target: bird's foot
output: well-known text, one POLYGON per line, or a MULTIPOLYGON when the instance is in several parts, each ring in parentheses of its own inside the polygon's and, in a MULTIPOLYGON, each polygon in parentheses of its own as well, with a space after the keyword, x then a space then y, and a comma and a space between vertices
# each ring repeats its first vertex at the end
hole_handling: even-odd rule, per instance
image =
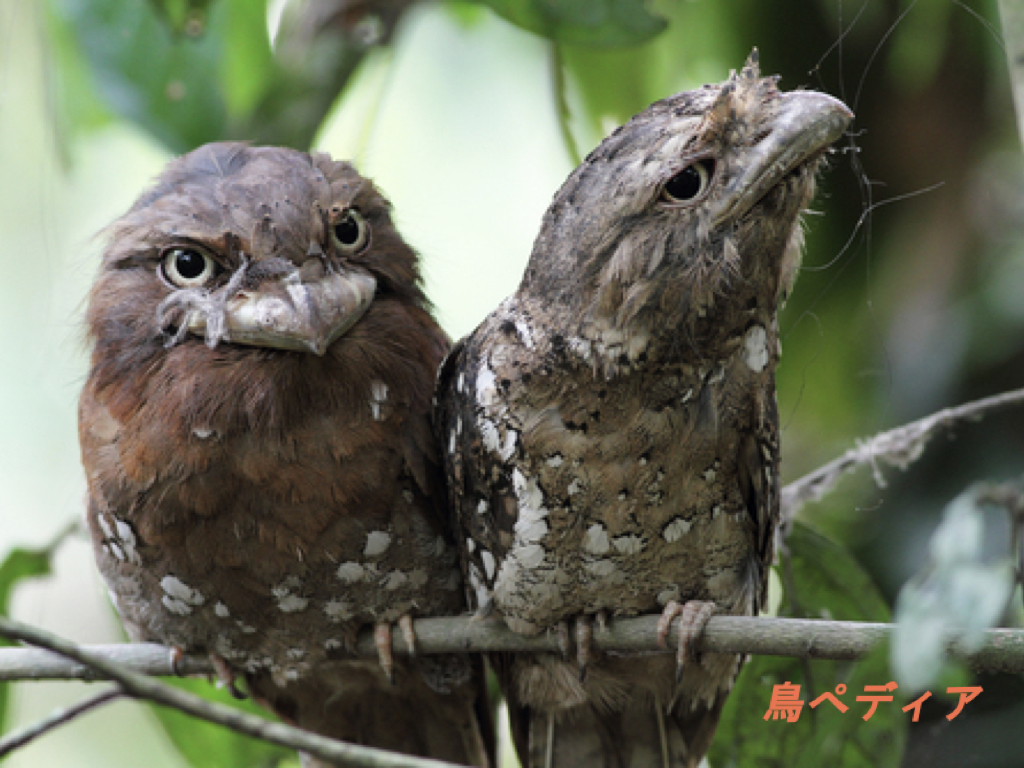
POLYGON ((569 620, 562 620, 555 626, 558 647, 564 662, 569 663, 571 656, 571 648, 569 620))
POLYGON ((601 610, 592 616, 588 615, 581 615, 576 618, 576 652, 578 672, 578 678, 581 683, 585 680, 588 667, 599 655, 593 645, 593 625, 596 621, 599 632, 607 630, 608 618, 607 611, 601 610))
POLYGON ((681 604, 673 600, 666 604, 657 626, 657 638, 660 646, 667 649, 667 637, 674 619, 679 618, 677 647, 676 652, 677 668, 676 672, 677 682, 681 677, 686 661, 699 659, 695 647, 717 607, 714 602, 694 600, 681 604))
MULTIPOLYGON (((380 666, 391 684, 395 685, 394 670, 394 659, 392 645, 392 625, 388 622, 381 622, 375 625, 374 634, 374 640, 380 666)), ((408 655, 413 658, 416 654, 416 639, 411 615, 405 614, 399 618, 397 623, 402 637, 407 647, 408 655)))
POLYGON ((229 691, 232 697, 238 700, 245 700, 249 698, 248 694, 243 691, 237 686, 236 681, 238 676, 235 672, 222 657, 215 654, 209 654, 209 658, 214 668, 219 683, 229 691))
POLYGON ((573 639, 575 640, 575 652, 579 681, 583 682, 586 676, 587 668, 598 656, 593 646, 593 625, 596 620, 599 631, 604 631, 607 627, 608 616, 606 611, 602 610, 592 616, 584 614, 579 615, 572 619, 573 627, 570 631, 570 620, 563 620, 556 625, 556 630, 558 645, 563 661, 568 662, 572 659, 573 639))
POLYGON ((478 607, 471 617, 472 620, 485 620, 490 618, 495 612, 495 605, 493 599, 489 599, 484 603, 478 607))
POLYGON ((178 677, 185 677, 185 672, 183 666, 183 662, 186 655, 184 649, 178 646, 171 646, 169 649, 169 663, 172 673, 178 677))
POLYGON ((577 652, 576 656, 578 673, 578 678, 581 683, 585 680, 588 664, 594 659, 593 644, 593 630, 591 618, 585 615, 581 615, 576 618, 575 629, 577 652))

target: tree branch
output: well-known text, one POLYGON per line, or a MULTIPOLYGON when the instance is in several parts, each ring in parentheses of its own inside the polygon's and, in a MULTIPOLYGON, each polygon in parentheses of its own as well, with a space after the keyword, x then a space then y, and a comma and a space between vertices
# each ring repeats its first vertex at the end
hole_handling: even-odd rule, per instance
MULTIPOLYGON (((0 617, 0 636, 22 641, 39 648, 0 648, 0 680, 105 679, 117 682, 119 687, 76 705, 0 742, 0 756, 44 732, 121 695, 151 701, 264 740, 344 765, 398 768, 437 768, 451 764, 343 743, 219 705, 151 679, 147 675, 172 676, 169 649, 148 644, 81 647, 43 631, 0 617)), ((855 660, 863 657, 892 631, 892 625, 818 620, 719 616, 712 618, 697 648, 703 652, 779 655, 811 659, 855 660)), ((1024 404, 1024 388, 951 408, 863 441, 842 456, 782 489, 782 526, 788 525, 802 506, 831 492, 843 475, 865 464, 872 464, 877 485, 884 487, 879 461, 904 469, 920 457, 929 439, 937 432, 1000 409, 1024 404)), ((417 653, 428 654, 502 651, 559 652, 557 637, 551 634, 528 638, 510 631, 501 620, 453 617, 416 620, 417 653)), ((1024 629, 989 629, 981 646, 969 653, 953 639, 947 644, 949 653, 964 659, 976 670, 1024 673, 1024 629)), ((659 651, 655 634, 659 616, 614 619, 606 629, 594 629, 594 645, 599 649, 626 652, 659 651)), ((205 656, 188 656, 177 665, 184 674, 211 674, 214 670, 205 656)), ((376 658, 376 650, 370 630, 359 636, 356 650, 361 657, 376 658)), ((399 632, 393 640, 397 654, 410 652, 399 632)), ((670 645, 674 646, 677 633, 669 632, 670 645)))
MULTIPOLYGON (((699 651, 787 656, 815 659, 850 660, 861 659, 893 630, 890 624, 759 617, 713 616, 699 645, 699 651)), ((79 664, 37 649, 0 649, 0 680, 84 679, 91 680, 110 677, 109 667, 126 670, 135 675, 171 675, 167 649, 159 645, 124 644, 83 647, 80 652, 92 661, 79 664)), ((526 638, 509 630, 500 619, 452 618, 417 619, 414 623, 418 654, 474 652, 560 652, 555 633, 526 638)), ((677 633, 669 631, 669 650, 659 648, 656 638, 657 615, 612 619, 605 630, 594 627, 594 645, 599 649, 626 652, 672 651, 677 633)), ((1024 629, 990 629, 980 650, 969 654, 953 642, 949 651, 978 669, 1024 672, 1024 629)), ((185 669, 194 674, 212 674, 212 667, 204 657, 188 656, 185 669)), ((362 633, 356 649, 361 657, 376 658, 371 632, 362 633)), ((393 640, 396 654, 408 654, 408 648, 397 632, 393 640)), ((4 623, 0 621, 0 634, 7 634, 4 623)))
POLYGON ((51 634, 0 616, 0 635, 47 649, 87 666, 120 684, 123 694, 174 708, 196 717, 220 724, 244 734, 286 747, 303 751, 327 761, 341 765, 364 768, 457 768, 453 764, 349 744, 318 736, 302 729, 274 722, 208 701, 127 669, 123 666, 94 656, 75 644, 51 634))
POLYGON ((805 504, 822 498, 833 490, 842 476, 866 464, 872 465, 875 483, 880 487, 886 487, 886 482, 878 465, 880 461, 904 470, 921 456, 930 438, 938 431, 949 429, 966 420, 976 420, 989 413, 1011 407, 1024 405, 1024 389, 1019 389, 942 410, 916 421, 858 442, 857 446, 831 462, 784 487, 781 496, 781 521, 783 532, 805 504))
POLYGON ((70 707, 55 710, 51 715, 21 730, 10 733, 0 740, 0 759, 19 748, 50 731, 75 719, 91 710, 121 697, 123 693, 120 688, 112 688, 87 698, 70 707))

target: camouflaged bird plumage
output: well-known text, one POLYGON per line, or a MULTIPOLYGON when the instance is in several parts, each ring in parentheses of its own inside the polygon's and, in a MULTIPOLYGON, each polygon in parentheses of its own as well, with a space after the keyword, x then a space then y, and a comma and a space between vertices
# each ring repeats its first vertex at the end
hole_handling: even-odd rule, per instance
POLYGON ((350 164, 286 149, 226 143, 205 146, 170 163, 153 186, 108 231, 109 242, 88 305, 88 327, 94 343, 90 372, 80 400, 80 440, 88 484, 88 521, 99 566, 130 637, 213 656, 227 677, 244 676, 255 696, 289 721, 337 739, 477 765, 492 765, 481 665, 465 657, 390 660, 390 625, 407 617, 458 614, 466 606, 455 547, 447 522, 440 464, 429 427, 433 376, 448 345, 420 290, 416 255, 393 227, 387 201, 350 164), (385 669, 352 654, 357 631, 376 625, 385 669))
POLYGON ((463 534, 463 565, 479 611, 499 613, 513 630, 528 635, 576 627, 580 659, 524 654, 493 657, 510 706, 517 749, 526 766, 695 766, 709 746, 721 708, 741 664, 739 656, 712 654, 686 661, 678 681, 671 656, 597 654, 587 648, 591 619, 665 611, 668 619, 687 606, 740 615, 756 614, 764 604, 778 512, 779 446, 774 374, 779 355, 777 312, 793 284, 804 242, 798 216, 812 199, 819 158, 852 118, 842 103, 820 93, 778 91, 775 79, 759 77, 756 55, 724 83, 672 96, 649 107, 599 144, 558 192, 545 217, 521 286, 448 356, 439 378, 437 431, 443 444, 452 506, 463 534))

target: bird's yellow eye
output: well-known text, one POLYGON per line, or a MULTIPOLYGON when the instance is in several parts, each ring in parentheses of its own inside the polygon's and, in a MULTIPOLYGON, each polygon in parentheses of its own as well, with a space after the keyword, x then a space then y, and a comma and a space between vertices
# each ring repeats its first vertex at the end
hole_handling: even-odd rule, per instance
POLYGON ((682 169, 668 180, 662 190, 662 198, 665 202, 676 205, 692 203, 701 198, 707 190, 714 175, 714 162, 709 159, 695 161, 682 169))
POLYGON ((211 257, 196 249, 181 247, 174 247, 167 251, 163 257, 162 268, 164 277, 174 285, 183 288, 193 288, 205 285, 217 272, 217 265, 211 257))
POLYGON ((364 248, 369 238, 369 225, 357 210, 350 208, 344 211, 336 223, 331 227, 336 246, 343 254, 355 254, 364 248))

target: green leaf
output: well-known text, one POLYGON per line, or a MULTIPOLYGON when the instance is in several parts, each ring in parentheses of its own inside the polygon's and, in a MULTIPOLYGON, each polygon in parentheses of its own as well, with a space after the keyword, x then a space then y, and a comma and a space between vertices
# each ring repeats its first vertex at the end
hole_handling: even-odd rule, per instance
POLYGON ((664 33, 640 46, 624 49, 612 49, 578 45, 558 44, 560 58, 566 74, 571 129, 583 155, 615 128, 656 101, 683 90, 694 88, 706 83, 724 80, 730 70, 740 66, 749 52, 746 43, 737 39, 733 9, 720 4, 706 5, 697 14, 692 3, 662 3, 658 9, 664 12, 668 26, 664 33))
MULTIPOLYGON (((0 566, 0 614, 9 616, 9 599, 14 586, 23 579, 48 575, 51 571, 51 565, 50 561, 52 553, 50 548, 35 550, 20 548, 14 548, 9 553, 4 561, 0 566)), ((0 645, 14 645, 10 642, 0 637, 0 645)))
POLYGON ((267 25, 266 4, 249 0, 217 0, 225 5, 226 23, 223 29, 225 56, 222 72, 222 86, 230 119, 239 120, 251 114, 268 87, 273 69, 273 62, 267 25))
MULTIPOLYGON (((52 549, 32 550, 14 547, 0 566, 0 615, 9 616, 9 600, 15 586, 24 579, 49 575, 51 571, 51 563, 52 549)), ((0 732, 4 731, 10 687, 10 683, 0 683, 0 732)), ((11 646, 16 644, 0 636, 0 646, 11 646)))
POLYGON ((659 34, 666 26, 665 20, 647 11, 644 0, 478 0, 512 23, 539 35, 562 42, 601 47, 620 47, 640 44, 659 34))
POLYGON ((781 569, 780 577, 786 589, 780 615, 799 617, 857 621, 888 622, 891 617, 889 607, 872 579, 855 558, 845 549, 808 526, 798 522, 793 527, 786 541, 788 553, 788 573, 784 559, 781 569))
POLYGON ((468 30, 472 29, 484 21, 487 15, 487 11, 480 5, 475 2, 449 2, 443 6, 449 17, 453 18, 464 29, 468 30))
POLYGON ((184 32, 191 19, 203 15, 211 0, 147 0, 149 4, 164 24, 176 32, 184 32))
POLYGON ((601 50, 578 46, 564 46, 561 51, 561 60, 564 65, 568 80, 578 96, 582 109, 573 109, 573 117, 582 122, 582 137, 586 145, 595 144, 613 129, 644 109, 657 98, 669 95, 668 93, 655 94, 651 81, 652 64, 657 54, 650 46, 629 50, 601 50))
MULTIPOLYGON (((909 717, 900 710, 904 703, 896 694, 893 701, 880 703, 869 721, 862 719, 870 704, 855 701, 858 695, 865 695, 865 685, 884 685, 891 681, 886 647, 879 647, 867 659, 852 663, 755 656, 746 666, 726 704, 708 761, 716 768, 731 766, 789 766, 803 768, 832 765, 854 768, 899 765, 909 717), (765 718, 775 685, 789 682, 800 686, 799 699, 805 702, 796 723, 765 718), (826 700, 812 710, 808 703, 824 692, 831 692, 849 708, 844 714, 826 700)), ((788 563, 782 564, 782 582, 788 584, 779 615, 879 622, 889 621, 889 609, 872 580, 848 552, 806 526, 796 522, 787 541, 788 563)))
POLYGON ((54 12, 74 35, 80 52, 89 65, 96 91, 111 111, 137 123, 175 152, 183 152, 203 143, 224 137, 227 109, 218 74, 225 59, 225 32, 233 17, 227 2, 212 3, 207 16, 201 9, 190 9, 187 23, 179 27, 178 12, 155 3, 134 2, 126 3, 119 0, 54 0, 54 12))
MULTIPOLYGON (((177 710, 153 705, 152 710, 174 744, 186 760, 196 768, 268 768, 281 765, 283 761, 295 757, 295 753, 284 748, 239 734, 227 728, 192 717, 177 710)), ((218 688, 204 679, 167 679, 168 683, 212 701, 267 718, 268 713, 248 700, 240 702, 232 697, 226 689, 218 688)))

